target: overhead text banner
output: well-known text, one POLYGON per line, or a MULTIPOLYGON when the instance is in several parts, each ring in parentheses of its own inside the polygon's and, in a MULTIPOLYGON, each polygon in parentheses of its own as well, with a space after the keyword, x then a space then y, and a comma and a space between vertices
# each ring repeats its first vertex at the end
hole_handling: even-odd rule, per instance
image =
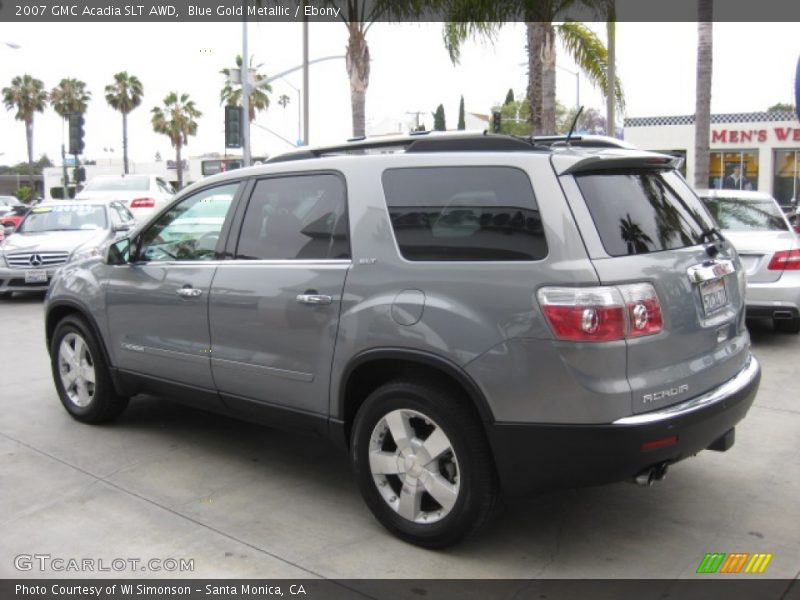
MULTIPOLYGON (((97 0, 0 0, 0 22, 207 22, 238 21, 293 22, 307 20, 314 22, 353 21, 551 21, 606 21, 606 13, 588 3, 567 3, 569 8, 554 15, 544 13, 541 7, 551 5, 505 1, 468 3, 455 0, 432 0, 426 3, 417 3, 418 9, 408 8, 409 4, 388 0, 365 0, 358 2, 343 0, 97 0)), ((719 22, 777 22, 800 21, 800 2, 783 0, 726 0, 714 3, 713 20, 719 22)), ((615 0, 616 20, 623 22, 688 22, 697 20, 697 0, 615 0)))

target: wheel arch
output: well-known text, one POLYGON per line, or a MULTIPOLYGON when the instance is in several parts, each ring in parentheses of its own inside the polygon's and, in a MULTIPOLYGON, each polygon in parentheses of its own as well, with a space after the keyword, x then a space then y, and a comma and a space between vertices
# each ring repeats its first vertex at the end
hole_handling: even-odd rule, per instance
POLYGON ((76 315, 86 322, 99 344, 104 358, 107 365, 111 368, 112 366, 111 358, 100 330, 95 318, 81 306, 76 303, 68 301, 58 301, 60 302, 49 305, 47 311, 45 319, 45 328, 46 342, 48 353, 50 353, 51 345, 55 330, 59 323, 67 316, 76 315))
POLYGON ((438 355, 423 351, 395 348, 384 348, 367 350, 353 357, 347 365, 339 382, 335 405, 336 409, 332 419, 332 436, 339 445, 349 446, 353 421, 358 410, 369 394, 383 384, 399 377, 432 378, 442 383, 455 386, 469 400, 468 405, 484 425, 494 423, 494 418, 491 409, 482 391, 475 381, 462 369, 454 363, 438 355))

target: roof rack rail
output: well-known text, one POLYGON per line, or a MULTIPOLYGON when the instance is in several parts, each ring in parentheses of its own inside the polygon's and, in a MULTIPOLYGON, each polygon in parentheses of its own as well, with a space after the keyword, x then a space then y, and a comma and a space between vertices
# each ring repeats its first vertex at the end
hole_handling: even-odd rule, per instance
POLYGON ((522 151, 549 151, 549 146, 537 144, 536 140, 514 136, 483 133, 429 135, 433 132, 413 132, 406 136, 380 139, 359 137, 349 140, 346 144, 304 149, 279 155, 269 159, 267 163, 275 163, 316 158, 327 155, 339 154, 360 153, 370 150, 388 150, 403 151, 407 153, 439 152, 522 151))
POLYGON ((634 146, 622 140, 608 136, 590 134, 592 135, 563 135, 535 136, 531 139, 538 145, 553 146, 568 146, 590 148, 611 148, 634 149, 634 146))

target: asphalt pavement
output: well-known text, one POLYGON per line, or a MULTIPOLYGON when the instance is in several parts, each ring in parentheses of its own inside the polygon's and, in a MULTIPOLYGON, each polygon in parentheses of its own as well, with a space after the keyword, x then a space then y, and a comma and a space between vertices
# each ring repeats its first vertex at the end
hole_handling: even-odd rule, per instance
POLYGON ((798 578, 800 563, 800 335, 774 334, 768 322, 751 323, 753 347, 763 366, 762 384, 753 408, 738 428, 734 447, 726 453, 706 451, 671 468, 665 481, 647 489, 626 483, 549 493, 527 499, 506 501, 497 517, 481 534, 447 551, 426 551, 393 538, 374 519, 360 498, 345 456, 324 441, 212 415, 153 397, 137 397, 116 424, 89 427, 72 420, 61 406, 54 388, 44 341, 41 295, 16 295, 0 303, 0 578, 37 577, 359 578, 692 578, 707 552, 771 553, 773 557, 763 575, 741 577, 798 578), (140 561, 134 570, 73 572, 40 567, 56 559, 87 558, 107 567, 115 560, 140 561), (192 561, 193 570, 170 570, 182 559, 192 561))

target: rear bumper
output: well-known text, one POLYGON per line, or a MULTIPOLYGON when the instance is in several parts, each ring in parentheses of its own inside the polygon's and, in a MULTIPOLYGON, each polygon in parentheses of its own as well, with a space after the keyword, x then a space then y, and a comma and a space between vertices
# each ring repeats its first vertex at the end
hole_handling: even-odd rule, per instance
POLYGON ((488 434, 503 489, 509 495, 522 495, 541 490, 603 484, 632 478, 647 468, 662 463, 675 463, 707 448, 730 430, 744 417, 754 400, 760 380, 760 364, 751 354, 743 368, 735 377, 707 393, 674 406, 625 418, 603 425, 576 425, 497 423, 488 426, 488 434), (678 436, 674 443, 651 450, 643 449, 643 444, 668 438, 678 436))
POLYGON ((779 318, 788 318, 787 312, 792 313, 793 318, 800 315, 800 271, 785 271, 777 281, 764 283, 748 282, 746 297, 746 316, 751 317, 773 317, 777 311, 779 318))

